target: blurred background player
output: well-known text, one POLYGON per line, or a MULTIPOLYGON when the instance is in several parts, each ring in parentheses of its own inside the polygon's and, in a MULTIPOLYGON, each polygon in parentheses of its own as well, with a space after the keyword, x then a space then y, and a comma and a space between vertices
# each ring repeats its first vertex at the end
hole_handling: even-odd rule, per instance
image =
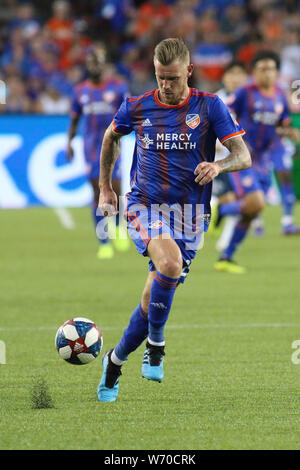
MULTIPOLYGON (((296 201, 296 197, 293 185, 292 177, 293 159, 296 152, 296 147, 295 143, 299 140, 297 129, 294 129, 294 139, 283 137, 281 140, 280 145, 274 149, 270 156, 276 180, 280 195, 280 200, 283 212, 281 219, 282 235, 300 235, 300 227, 294 223, 294 208, 296 201)), ((255 237, 264 235, 265 228, 263 219, 261 217, 257 217, 252 223, 255 237)))
POLYGON ((282 232, 283 235, 300 235, 300 227, 294 223, 294 208, 296 200, 292 179, 293 156, 295 155, 296 149, 295 142, 299 141, 298 131, 295 129, 293 139, 286 137, 281 138, 281 146, 275 149, 271 156, 276 179, 280 193, 283 212, 281 220, 282 232))
POLYGON ((277 85, 280 62, 278 55, 272 51, 261 51, 254 56, 252 63, 253 83, 244 86, 236 91, 227 101, 242 127, 247 130, 245 140, 250 150, 253 163, 252 168, 235 173, 229 174, 230 181, 237 198, 235 201, 219 205, 219 216, 238 215, 239 219, 235 226, 227 247, 222 252, 220 259, 215 265, 215 270, 239 273, 243 273, 246 269, 233 263, 233 257, 237 249, 247 235, 251 222, 261 211, 265 204, 265 196, 268 192, 271 185, 271 171, 273 167, 272 153, 282 146, 282 135, 293 138, 295 134, 294 129, 289 126, 290 120, 289 107, 285 93, 277 85))
MULTIPOLYGON (((241 61, 234 60, 225 67, 222 79, 223 87, 215 93, 222 99, 222 101, 226 104, 228 97, 235 91, 246 83, 248 77, 245 65, 241 61)), ((214 210, 214 206, 232 202, 236 200, 236 196, 231 185, 228 174, 224 173, 217 176, 213 181, 212 194, 213 194, 212 203, 212 219, 209 231, 211 234, 216 235, 219 231, 216 225, 221 220, 217 221, 216 219, 218 211, 214 210)), ((220 251, 226 247, 238 218, 238 215, 229 215, 224 218, 224 225, 222 228, 222 233, 216 244, 216 248, 220 251)), ((217 140, 215 161, 225 158, 228 154, 228 150, 217 140)))
MULTIPOLYGON (((80 117, 83 116, 84 122, 84 153, 87 165, 88 177, 93 189, 93 197, 92 210, 93 218, 100 245, 97 255, 99 259, 111 259, 114 253, 113 247, 107 235, 107 227, 105 227, 104 217, 98 208, 99 192, 98 182, 100 169, 99 158, 103 136, 106 129, 123 100, 127 94, 127 87, 125 82, 111 78, 103 78, 104 69, 106 65, 106 48, 102 45, 92 47, 86 58, 86 66, 89 78, 75 87, 71 108, 71 122, 68 134, 67 156, 70 161, 73 157, 72 140, 77 133, 80 117)), ((119 219, 117 214, 116 219, 116 237, 113 242, 117 250, 124 251, 129 248, 129 241, 126 234, 121 233, 123 229, 119 224, 119 219)), ((121 171, 120 158, 118 156, 112 177, 113 185, 117 195, 121 196, 121 171)))
MULTIPOLYGON (((284 137, 280 140, 280 145, 275 146, 271 154, 271 159, 278 186, 280 193, 283 210, 283 215, 281 221, 283 235, 300 234, 300 227, 293 223, 293 210, 296 199, 293 187, 292 175, 293 159, 296 149, 295 145, 291 139, 284 137)), ((246 83, 247 79, 247 75, 246 68, 242 62, 237 61, 233 61, 225 67, 224 75, 222 80, 224 87, 217 92, 219 96, 225 103, 230 94, 246 83)), ((214 181, 213 186, 213 194, 218 200, 217 204, 221 205, 227 202, 232 202, 237 198, 231 186, 228 174, 218 176, 214 181)), ((233 215, 228 215, 225 219, 221 235, 217 242, 216 247, 219 251, 224 250, 227 246, 235 224, 239 216, 233 215)), ((257 237, 264 234, 264 223, 262 217, 256 217, 251 224, 257 237)), ((217 148, 216 159, 223 158, 227 150, 217 142, 217 148)), ((216 226, 217 221, 213 220, 211 227, 211 233, 215 234, 219 232, 216 226)), ((296 142, 298 138, 298 130, 289 129, 290 136, 291 134, 296 142)), ((219 214, 215 210, 214 215, 219 214)))
MULTIPOLYGON (((299 128, 294 127, 294 115, 291 114, 291 123, 293 127, 289 128, 287 131, 282 128, 278 128, 277 131, 282 137, 279 144, 274 147, 271 153, 271 159, 275 176, 279 191, 283 213, 281 219, 282 235, 300 235, 300 227, 294 223, 294 208, 296 200, 292 176, 293 162, 293 158, 296 153, 296 146, 300 141, 300 137, 299 128)), ((259 219, 254 221, 255 225, 255 235, 262 235, 264 232, 264 223, 262 219, 258 218, 259 219)), ((292 94, 290 91, 287 97, 288 99, 290 111, 293 109, 292 94)))

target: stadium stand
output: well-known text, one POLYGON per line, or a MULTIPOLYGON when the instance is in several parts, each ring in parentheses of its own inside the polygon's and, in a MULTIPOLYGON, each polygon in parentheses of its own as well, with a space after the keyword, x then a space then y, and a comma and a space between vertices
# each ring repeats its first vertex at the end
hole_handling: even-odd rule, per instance
POLYGON ((74 85, 83 79, 85 74, 84 62, 87 50, 96 41, 103 41, 108 48, 111 65, 107 69, 107 73, 125 77, 133 94, 155 86, 151 61, 153 46, 164 37, 181 36, 193 52, 193 61, 196 66, 192 85, 212 92, 219 88, 223 69, 234 56, 248 65, 255 51, 266 48, 275 50, 281 54, 281 81, 287 89, 291 82, 300 77, 300 2, 296 0, 283 1, 273 0, 166 0, 135 1, 131 0, 94 0, 87 2, 77 0, 70 2, 64 0, 37 2, 39 1, 2 0, 0 8, 0 77, 7 85, 7 102, 1 108, 1 113, 67 113, 69 109, 69 99, 74 85))

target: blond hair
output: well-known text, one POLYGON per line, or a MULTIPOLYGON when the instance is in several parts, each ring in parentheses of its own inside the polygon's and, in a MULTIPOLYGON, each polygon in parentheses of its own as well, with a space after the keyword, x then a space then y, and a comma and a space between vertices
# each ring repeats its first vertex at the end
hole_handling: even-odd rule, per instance
POLYGON ((189 63, 190 59, 190 54, 188 49, 184 42, 181 38, 167 38, 158 43, 155 48, 154 53, 154 60, 156 60, 162 65, 167 65, 171 64, 175 59, 180 61, 189 63))

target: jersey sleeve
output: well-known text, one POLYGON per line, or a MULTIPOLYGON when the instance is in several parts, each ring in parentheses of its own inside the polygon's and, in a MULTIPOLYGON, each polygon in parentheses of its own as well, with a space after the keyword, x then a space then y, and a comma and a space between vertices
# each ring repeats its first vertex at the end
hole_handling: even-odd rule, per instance
POLYGON ((122 103, 119 109, 115 115, 113 119, 113 129, 116 133, 124 135, 126 135, 132 132, 133 128, 132 122, 128 109, 128 98, 126 98, 122 103))
POLYGON ((81 115, 82 113, 82 106, 79 100, 79 95, 77 90, 75 88, 71 101, 71 117, 77 117, 81 115))
POLYGON ((222 101, 219 97, 215 97, 213 101, 210 103, 209 114, 210 121, 216 136, 222 144, 227 140, 236 136, 245 134, 244 130, 233 118, 228 108, 222 101))

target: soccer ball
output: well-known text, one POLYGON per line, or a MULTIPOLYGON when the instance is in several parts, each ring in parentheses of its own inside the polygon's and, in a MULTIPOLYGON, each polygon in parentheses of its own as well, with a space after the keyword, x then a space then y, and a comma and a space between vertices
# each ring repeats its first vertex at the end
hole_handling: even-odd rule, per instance
POLYGON ((77 317, 66 321, 58 330, 55 337, 55 346, 61 358, 72 364, 79 365, 90 363, 92 361, 98 356, 102 348, 103 340, 101 332, 94 322, 86 318, 77 317))

